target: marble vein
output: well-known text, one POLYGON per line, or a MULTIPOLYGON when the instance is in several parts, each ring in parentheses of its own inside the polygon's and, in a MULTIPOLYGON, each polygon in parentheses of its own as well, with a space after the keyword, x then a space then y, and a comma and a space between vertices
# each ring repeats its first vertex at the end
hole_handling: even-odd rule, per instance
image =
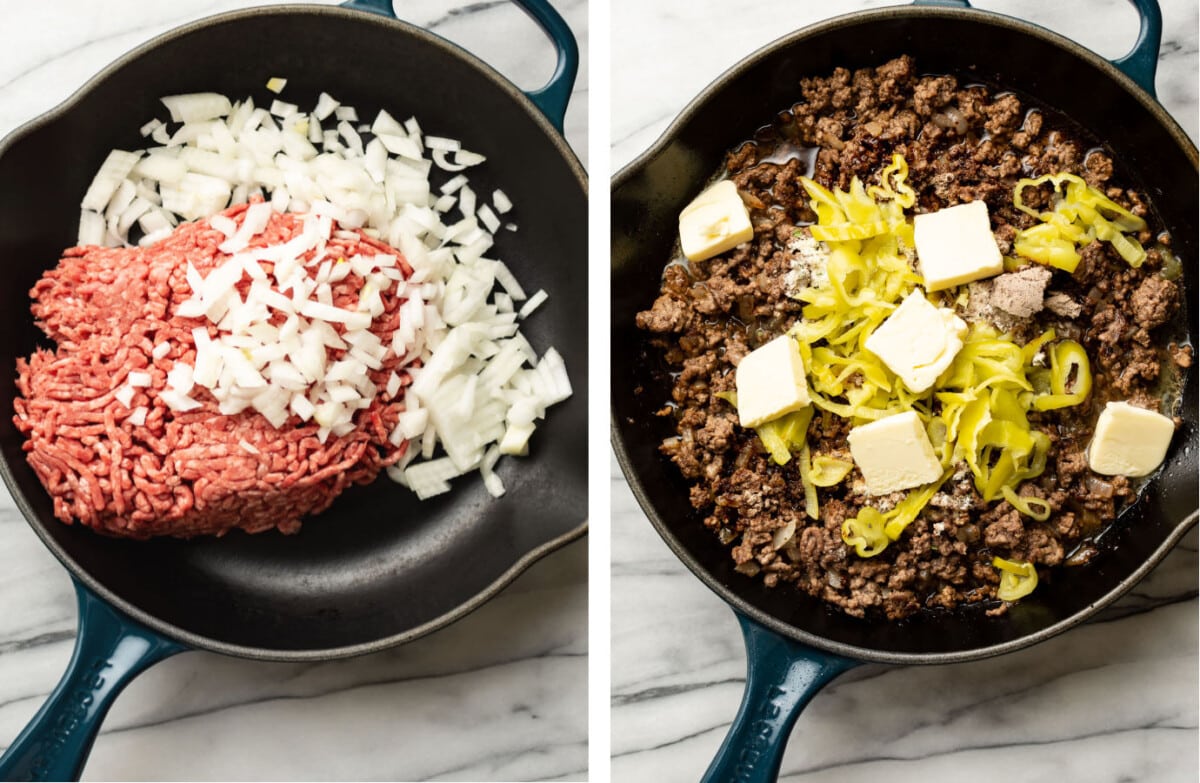
POLYGON ((426 25, 428 29, 436 29, 450 21, 455 20, 492 9, 498 6, 509 5, 505 0, 492 0, 488 2, 479 2, 452 9, 442 16, 432 20, 426 25))

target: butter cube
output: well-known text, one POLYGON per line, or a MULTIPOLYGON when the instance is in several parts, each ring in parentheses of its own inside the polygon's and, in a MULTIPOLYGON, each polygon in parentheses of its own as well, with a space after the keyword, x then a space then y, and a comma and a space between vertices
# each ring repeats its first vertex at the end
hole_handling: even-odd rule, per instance
POLYGON ((697 261, 706 259, 724 252, 752 239, 753 231, 748 212, 733 182, 729 180, 723 180, 705 190, 682 211, 679 218, 679 231, 683 253, 690 260, 697 261))
POLYGON ((880 495, 921 486, 937 480, 942 475, 942 468, 920 418, 914 411, 906 411, 854 428, 848 433, 848 441, 853 459, 860 469, 870 495, 880 495))
POLYGON ((1164 460, 1175 429, 1173 420, 1156 412, 1134 406, 1126 402, 1109 402, 1099 416, 1087 456, 1090 468, 1099 474, 1135 477, 1145 476, 1154 471, 1164 460))
POLYGON ((992 233, 986 204, 981 200, 914 216, 914 237, 917 260, 927 291, 935 291, 1000 274, 1003 270, 1003 260, 992 233))
POLYGON ((752 428, 783 415, 800 409, 810 403, 803 362, 798 345, 792 337, 783 335, 748 353, 737 366, 735 378, 740 422, 743 427, 752 428))
POLYGON ((909 390, 919 393, 931 387, 935 381, 949 366, 963 345, 963 339, 967 331, 967 324, 950 309, 935 306, 926 299, 924 293, 918 288, 908 295, 894 312, 866 338, 865 347, 877 356, 898 376, 909 390))

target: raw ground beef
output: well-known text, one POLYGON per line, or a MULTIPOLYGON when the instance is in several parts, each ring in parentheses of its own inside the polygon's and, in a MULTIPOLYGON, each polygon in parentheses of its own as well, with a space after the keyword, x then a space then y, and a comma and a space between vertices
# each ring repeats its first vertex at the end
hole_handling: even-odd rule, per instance
MULTIPOLYGON (((1084 563, 1096 550, 1082 543, 1102 529, 1134 493, 1126 478, 1093 475, 1084 455, 1096 415, 1108 399, 1123 399, 1158 410, 1164 384, 1193 360, 1191 346, 1170 344, 1157 331, 1180 307, 1179 286, 1161 276, 1161 250, 1150 249, 1144 266, 1133 270, 1105 243, 1087 245, 1075 275, 1039 269, 1003 282, 991 300, 977 303, 1020 344, 1052 325, 1058 336, 1082 342, 1091 360, 1094 384, 1087 404, 1030 416, 1031 424, 1048 433, 1052 443, 1046 471, 1019 490, 1048 500, 1053 513, 1045 523, 1021 516, 1007 501, 984 505, 964 464, 902 535, 878 556, 862 560, 841 540, 841 523, 868 503, 886 511, 904 495, 869 498, 857 468, 839 486, 821 490, 821 518, 809 520, 804 511, 804 492, 795 465, 775 466, 753 431, 739 427, 735 411, 713 393, 735 389, 733 369, 747 352, 782 333, 801 317, 801 304, 787 296, 787 278, 793 266, 797 228, 815 220, 797 178, 806 174, 827 187, 847 188, 855 175, 871 185, 895 152, 906 157, 918 199, 915 211, 926 212, 978 199, 987 202, 998 246, 1010 254, 1015 234, 1035 221, 1011 206, 1017 179, 1061 172, 1075 173, 1133 212, 1152 221, 1144 196, 1119 185, 1111 158, 1061 117, 980 85, 961 87, 954 76, 919 76, 913 59, 903 56, 876 68, 800 80, 801 101, 757 137, 728 154, 725 170, 748 203, 755 239, 704 262, 667 266, 659 299, 636 319, 662 357, 672 399, 660 414, 673 417, 678 437, 666 440, 663 450, 691 483, 690 499, 700 518, 730 549, 740 571, 773 585, 790 584, 854 616, 882 615, 896 620, 922 609, 976 603, 997 613, 995 556, 1036 564, 1044 580, 1049 566, 1084 563), (1046 308, 1028 318, 1030 291, 1045 286, 1046 308)), ((807 435, 814 452, 846 456, 847 421, 818 410, 807 435)), ((1026 190, 1026 201, 1039 207, 1049 203, 1049 188, 1026 190)), ((1146 230, 1138 238, 1146 247, 1171 241, 1146 230)))
MULTIPOLYGON (((297 532, 304 516, 324 511, 348 485, 373 481, 381 469, 403 457, 408 442, 393 446, 387 439, 404 407, 403 389, 411 380, 401 369, 402 390, 389 399, 382 387, 402 360, 389 351, 381 369, 370 372, 380 393, 356 415, 354 432, 320 442, 317 423, 293 415, 278 430, 252 408, 230 417, 219 413, 216 399, 198 385, 192 394, 203 406, 189 412, 173 412, 158 398, 173 362, 195 363, 192 329, 208 321, 174 315, 175 308, 193 294, 185 276, 188 261, 204 276, 228 257, 217 249, 226 237, 205 221, 181 225, 171 236, 147 249, 73 248, 34 286, 32 311, 40 327, 58 346, 19 361, 15 424, 26 437, 27 459, 54 500, 55 515, 65 523, 78 522, 106 535, 130 537, 222 535, 231 530, 297 532), (126 407, 114 395, 132 371, 148 372, 152 381, 126 407), (128 418, 139 405, 149 408, 144 425, 132 424, 128 418), (155 344, 169 342, 171 351, 157 360, 151 356, 155 344)), ((326 245, 331 258, 383 253, 397 256, 406 276, 412 272, 397 250, 357 232, 339 232, 326 245)), ((251 247, 281 244, 303 230, 300 217, 276 213, 251 247)), ((399 323, 398 308, 403 302, 393 290, 383 295, 385 310, 369 328, 387 344, 399 323)), ((352 273, 333 287, 333 305, 353 308, 364 280, 352 273)), ((222 213, 236 220, 247 207, 241 204, 222 213)), ((330 362, 346 352, 327 348, 330 362)), ((239 289, 244 297, 250 281, 244 278, 239 289)))

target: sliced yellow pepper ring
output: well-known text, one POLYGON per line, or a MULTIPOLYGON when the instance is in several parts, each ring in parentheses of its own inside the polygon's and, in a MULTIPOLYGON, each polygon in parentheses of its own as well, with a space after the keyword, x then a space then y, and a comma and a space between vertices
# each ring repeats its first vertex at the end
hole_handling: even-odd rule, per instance
POLYGON ((898 539, 910 523, 914 521, 933 496, 953 473, 953 469, 947 469, 937 481, 910 491, 906 497, 886 513, 868 506, 860 509, 858 515, 843 522, 841 531, 843 542, 854 547, 860 557, 871 557, 883 551, 890 542, 898 539), (877 537, 881 531, 883 538, 877 537))
POLYGON ((811 477, 810 451, 808 446, 805 442, 800 448, 798 457, 800 478, 805 491, 805 510, 809 518, 815 520, 819 519, 819 500, 815 485, 811 477))
POLYGON ((824 455, 813 455, 811 460, 812 466, 810 478, 814 486, 823 488, 834 486, 843 481, 853 468, 852 462, 824 455))
POLYGON ((892 162, 882 171, 880 176, 881 186, 873 186, 867 190, 870 195, 879 200, 893 200, 905 209, 910 208, 914 205, 916 198, 915 191, 905 182, 909 171, 906 160, 901 154, 893 154, 892 162))
POLYGON ((1001 571, 1000 578, 1000 584, 997 590, 997 596, 1004 601, 1015 601, 1028 595, 1036 588, 1038 581, 1037 572, 1032 563, 1022 563, 1011 561, 995 556, 991 564, 1001 571))
POLYGON ((1019 180, 1014 190, 1013 204, 1020 210, 1042 221, 1039 225, 1018 232, 1013 245, 1014 252, 1020 256, 1073 273, 1080 260, 1078 247, 1097 239, 1111 244, 1131 267, 1137 268, 1145 261, 1146 253, 1139 242, 1125 235, 1129 232, 1137 232, 1146 228, 1145 221, 1119 205, 1074 174, 1062 173, 1019 180), (1040 186, 1047 183, 1054 185, 1055 207, 1050 211, 1039 213, 1024 203, 1023 194, 1024 188, 1040 186))
POLYGON ((1020 496, 1008 486, 1004 486, 1001 490, 1004 498, 1016 509, 1021 513, 1038 521, 1044 521, 1049 518, 1051 511, 1050 504, 1043 499, 1030 496, 1020 496))
POLYGON ((765 423, 754 429, 774 461, 781 466, 791 460, 792 451, 800 448, 806 443, 807 429, 813 414, 813 409, 811 405, 765 423))
POLYGON ((925 486, 913 490, 892 509, 884 514, 886 520, 885 533, 890 540, 897 540, 906 528, 919 514, 954 471, 946 470, 938 480, 925 486))
POLYGON ((1038 337, 1026 344, 1022 349, 1022 357, 1024 365, 1032 365, 1035 357, 1041 350, 1045 343, 1055 338, 1056 334, 1053 328, 1049 328, 1038 337))
POLYGON ((865 224, 847 223, 842 223, 831 225, 815 225, 810 228, 813 238, 822 241, 838 241, 861 240, 883 234, 890 230, 889 224, 883 221, 873 221, 865 224))
POLYGON ((1039 411, 1052 410, 1077 405, 1083 402, 1091 392, 1092 380, 1089 360, 1085 350, 1079 343, 1071 340, 1064 340, 1055 345, 1050 352, 1050 372, 1049 377, 1051 393, 1037 396, 1033 400, 1033 407, 1039 411), (1068 384, 1073 388, 1068 391, 1068 384))
POLYGON ((843 541, 848 545, 854 547, 857 555, 864 558, 876 555, 883 551, 890 542, 884 531, 885 521, 880 511, 870 507, 862 508, 856 517, 847 520, 843 523, 841 532, 843 541))
POLYGON ((917 397, 902 394, 892 374, 878 357, 864 349, 866 338, 893 312, 899 300, 921 282, 901 248, 913 245, 912 225, 904 217, 904 208, 915 202, 915 192, 904 183, 908 169, 903 157, 896 154, 880 176, 881 185, 868 189, 855 177, 846 191, 828 189, 809 178, 800 178, 818 220, 810 229, 814 238, 828 243, 827 283, 798 292, 795 298, 804 303, 803 318, 791 331, 799 343, 809 378, 809 392, 815 406, 860 424, 907 409, 917 397))

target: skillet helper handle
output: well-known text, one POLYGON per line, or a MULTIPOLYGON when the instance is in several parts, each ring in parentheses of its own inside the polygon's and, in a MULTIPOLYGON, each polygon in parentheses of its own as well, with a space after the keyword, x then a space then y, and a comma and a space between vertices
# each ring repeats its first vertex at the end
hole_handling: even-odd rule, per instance
MULTIPOLYGON (((556 69, 547 84, 540 88, 525 93, 561 134, 564 130, 565 115, 578 72, 579 60, 579 51, 576 39, 566 22, 547 0, 512 0, 519 6, 538 24, 551 40, 557 52, 556 69)), ((348 0, 341 5, 350 9, 373 13, 397 19, 392 0, 348 0)))
POLYGON ((781 636, 735 611, 742 629, 747 651, 747 679, 742 703, 725 740, 703 778, 701 783, 768 783, 777 779, 783 754, 791 731, 801 711, 818 691, 833 678, 860 662, 824 652, 781 636))
MULTIPOLYGON (((1128 54, 1110 62, 1136 83, 1152 97, 1156 98, 1155 77, 1162 36, 1162 14, 1158 0, 1129 0, 1134 6, 1139 16, 1140 23, 1138 36, 1132 49, 1128 54)), ((913 0, 913 5, 964 8, 971 8, 969 0, 913 0)))
POLYGON ((63 677, 45 704, 0 759, 0 780, 79 780, 102 721, 115 698, 134 677, 156 662, 187 649, 180 644, 162 637, 103 601, 76 580, 75 584, 79 611, 79 628, 74 652, 63 677))
POLYGON ((1162 37, 1162 15, 1158 0, 1130 0, 1138 12, 1140 23, 1138 36, 1133 48, 1128 54, 1111 62, 1119 69, 1141 87, 1152 97, 1156 97, 1155 78, 1162 37))

